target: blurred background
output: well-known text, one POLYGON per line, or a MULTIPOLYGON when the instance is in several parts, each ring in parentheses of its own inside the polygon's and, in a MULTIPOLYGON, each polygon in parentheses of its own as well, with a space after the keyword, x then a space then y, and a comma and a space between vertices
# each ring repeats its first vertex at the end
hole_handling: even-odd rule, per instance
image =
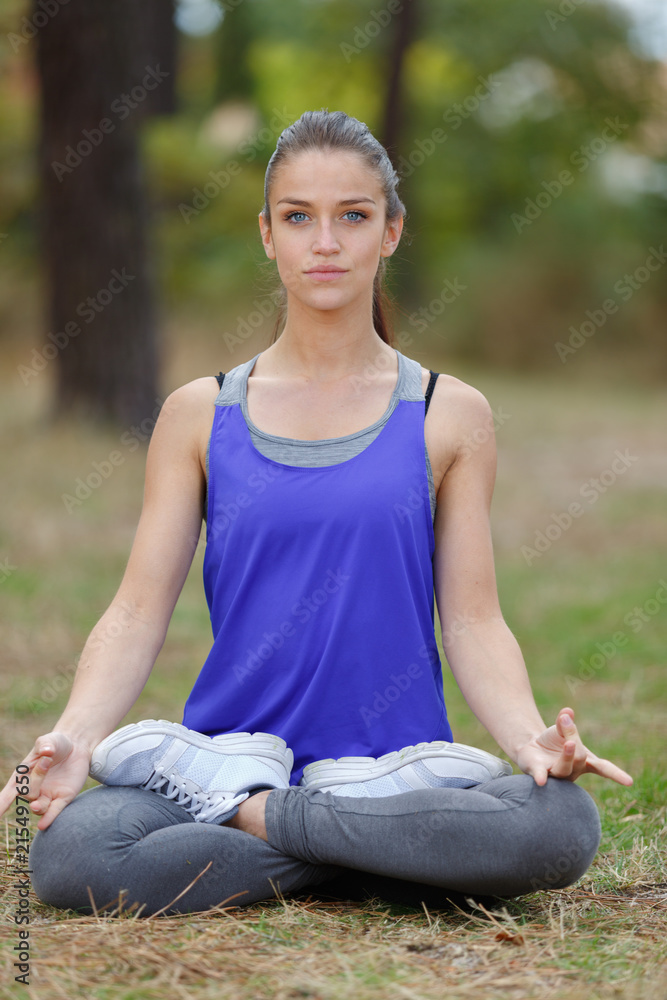
POLYGON ((624 377, 660 384, 667 374, 667 271, 659 252, 667 218, 667 15, 661 0, 503 0, 413 0, 383 4, 358 0, 68 0, 4 0, 0 17, 0 332, 8 375, 61 414, 76 409, 96 419, 131 420, 152 413, 154 396, 198 375, 231 367, 268 345, 273 322, 272 273, 260 244, 256 217, 263 203, 263 173, 280 131, 307 109, 342 109, 366 122, 391 153, 408 211, 404 241, 392 260, 390 286, 399 302, 399 325, 428 356, 468 360, 510 370, 572 371, 593 378, 620 365, 624 377), (186 338, 193 351, 176 378, 168 373, 173 341, 186 338), (114 292, 112 271, 133 275, 114 292))
MULTIPOLYGON (((525 653, 544 713, 574 704, 591 744, 640 771, 660 738, 655 706, 664 694, 667 589, 664 585, 667 377, 667 12, 662 0, 183 0, 3 0, 0 15, 0 412, 2 423, 0 594, 2 601, 10 761, 58 717, 85 637, 118 587, 140 511, 146 446, 161 403, 173 387, 236 366, 270 345, 274 321, 275 264, 265 258, 258 231, 265 168, 280 132, 307 109, 342 110, 366 122, 391 153, 409 216, 388 275, 401 351, 435 370, 455 374, 486 392, 495 413, 500 459, 493 520, 501 603, 525 653), (583 513, 566 520, 573 501, 583 513)), ((179 717, 180 707, 210 647, 210 628, 202 592, 200 547, 156 672, 131 717, 179 717)), ((446 677, 456 738, 494 749, 446 677)))

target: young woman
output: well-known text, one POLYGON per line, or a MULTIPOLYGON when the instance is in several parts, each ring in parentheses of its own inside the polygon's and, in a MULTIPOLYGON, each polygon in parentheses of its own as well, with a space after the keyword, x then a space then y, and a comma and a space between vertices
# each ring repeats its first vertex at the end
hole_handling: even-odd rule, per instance
MULTIPOLYGON (((478 435, 479 448, 465 447, 477 430, 492 427, 489 404, 479 392, 453 377, 431 373, 393 348, 382 310, 383 265, 399 244, 405 210, 396 193, 398 178, 384 150, 365 125, 341 112, 307 112, 283 132, 267 168, 260 231, 267 256, 276 261, 285 296, 282 333, 269 347, 221 378, 201 377, 170 394, 149 444, 143 510, 123 581, 83 650, 70 698, 53 732, 38 738, 21 770, 28 774, 33 812, 40 818, 31 853, 34 886, 40 898, 62 908, 138 904, 144 913, 204 910, 228 900, 239 906, 354 874, 359 886, 379 875, 418 894, 436 886, 443 900, 451 893, 509 896, 573 883, 589 866, 599 845, 600 825, 593 799, 574 782, 586 771, 629 785, 631 776, 584 747, 569 707, 547 728, 534 702, 522 655, 499 609, 488 521, 496 465, 492 434, 478 435), (137 699, 155 662, 197 544, 202 518, 208 523, 204 575, 215 641, 185 707, 183 725, 151 721, 113 731, 137 699), (470 708, 522 774, 488 754, 454 743, 445 710, 433 612, 434 587, 447 660, 470 708), (105 783, 79 794, 89 772, 105 783)), ((16 774, 5 787, 0 804, 6 811, 16 794, 16 774)))

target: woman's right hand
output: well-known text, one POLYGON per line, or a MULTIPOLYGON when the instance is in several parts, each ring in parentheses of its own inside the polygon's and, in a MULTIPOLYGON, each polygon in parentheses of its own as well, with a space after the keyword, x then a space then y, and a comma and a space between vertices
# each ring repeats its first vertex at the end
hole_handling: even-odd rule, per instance
POLYGON ((45 830, 62 810, 73 800, 83 787, 88 776, 92 751, 90 746, 76 742, 62 732, 53 732, 38 737, 31 752, 21 763, 30 769, 27 773, 19 774, 15 771, 0 794, 0 816, 8 811, 15 800, 18 787, 29 783, 29 791, 26 797, 31 803, 32 812, 41 817, 37 825, 37 830, 45 830))

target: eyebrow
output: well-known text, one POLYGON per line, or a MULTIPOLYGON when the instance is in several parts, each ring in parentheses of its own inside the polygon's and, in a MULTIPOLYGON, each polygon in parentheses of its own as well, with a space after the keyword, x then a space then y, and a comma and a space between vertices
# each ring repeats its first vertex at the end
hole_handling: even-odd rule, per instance
MULTIPOLYGON (((363 202, 367 202, 376 205, 375 201, 371 198, 363 196, 343 200, 337 203, 341 206, 363 202)), ((305 207, 311 207, 311 203, 305 200, 289 197, 278 200, 277 204, 280 204, 284 202, 305 207)))

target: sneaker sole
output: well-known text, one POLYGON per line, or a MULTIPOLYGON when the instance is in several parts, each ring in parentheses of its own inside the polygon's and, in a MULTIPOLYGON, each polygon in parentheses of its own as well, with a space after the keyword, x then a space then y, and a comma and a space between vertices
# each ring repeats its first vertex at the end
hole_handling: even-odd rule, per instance
POLYGON ((255 754, 270 758, 285 766, 289 773, 293 765, 293 753, 280 737, 264 733, 234 733, 211 737, 195 732, 180 724, 162 720, 144 720, 124 726, 107 737, 93 750, 89 773, 92 778, 105 769, 109 753, 127 741, 136 737, 139 730, 145 733, 178 738, 193 746, 225 755, 242 754, 255 754))
POLYGON ((511 764, 483 751, 463 744, 435 741, 404 748, 400 751, 393 751, 378 758, 364 757, 344 757, 313 762, 305 767, 300 784, 312 788, 316 788, 325 785, 366 781, 386 775, 404 766, 429 757, 446 757, 467 760, 484 766, 490 771, 492 779, 512 774, 511 764))

